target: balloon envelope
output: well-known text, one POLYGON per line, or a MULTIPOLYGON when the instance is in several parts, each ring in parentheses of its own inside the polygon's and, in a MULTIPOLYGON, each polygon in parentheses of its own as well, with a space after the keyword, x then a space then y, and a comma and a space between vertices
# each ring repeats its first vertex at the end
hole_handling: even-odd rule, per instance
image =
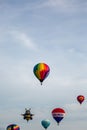
POLYGON ((10 124, 12 125, 8 125, 6 129, 7 130, 20 130, 20 127, 19 126, 15 124, 10 124))
POLYGON ((82 103, 85 99, 86 98, 82 95, 78 95, 80 96, 77 96, 77 100, 81 105, 82 103))
POLYGON ((44 63, 39 63, 35 65, 33 69, 34 74, 41 83, 42 85, 42 83, 47 77, 49 75, 50 69, 48 65, 44 63))
POLYGON ((41 122, 42 126, 46 129, 49 127, 50 123, 50 121, 48 120, 42 120, 41 122))
POLYGON ((24 116, 23 117, 23 119, 27 120, 28 123, 28 121, 33 119, 34 114, 32 114, 30 110, 32 109, 30 108, 31 109, 26 109, 25 107, 25 113, 20 115, 24 116))
POLYGON ((62 119, 63 119, 65 115, 65 111, 61 108, 56 108, 52 110, 52 115, 56 122, 59 124, 62 119))

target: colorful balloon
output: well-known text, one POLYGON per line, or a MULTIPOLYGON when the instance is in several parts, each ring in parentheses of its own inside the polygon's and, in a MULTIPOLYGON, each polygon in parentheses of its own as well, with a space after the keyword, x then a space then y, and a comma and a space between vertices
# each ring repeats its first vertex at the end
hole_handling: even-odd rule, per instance
POLYGON ((77 100, 81 105, 82 103, 85 99, 86 98, 82 95, 78 95, 80 96, 77 96, 77 100))
POLYGON ((39 63, 35 65, 33 69, 34 74, 41 83, 42 86, 42 83, 47 77, 49 75, 50 69, 48 65, 44 63, 39 63))
POLYGON ((9 124, 11 125, 7 126, 6 130, 20 130, 20 127, 18 125, 14 124, 9 124))
POLYGON ((30 110, 32 109, 30 108, 31 109, 26 109, 25 107, 25 113, 20 115, 24 116, 23 117, 23 119, 27 120, 28 123, 28 121, 33 119, 34 114, 32 114, 30 110))
POLYGON ((61 108, 56 108, 52 110, 52 115, 56 122, 59 124, 62 119, 63 119, 65 115, 65 111, 61 108))
POLYGON ((46 129, 50 126, 50 122, 47 118, 46 120, 42 120, 41 122, 42 126, 46 129))

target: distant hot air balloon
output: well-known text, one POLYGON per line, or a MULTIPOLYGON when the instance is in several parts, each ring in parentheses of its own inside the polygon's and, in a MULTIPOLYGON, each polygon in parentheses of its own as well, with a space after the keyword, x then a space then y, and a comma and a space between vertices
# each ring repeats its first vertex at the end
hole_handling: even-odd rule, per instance
POLYGON ((77 100, 81 105, 82 103, 85 99, 86 98, 82 95, 78 95, 80 96, 77 96, 77 100))
POLYGON ((59 124, 62 119, 63 119, 65 115, 65 111, 61 108, 56 108, 52 110, 52 115, 56 122, 59 124))
POLYGON ((42 86, 42 83, 46 78, 49 74, 50 70, 49 66, 47 64, 43 63, 39 63, 35 65, 33 69, 34 74, 41 83, 42 86))
POLYGON ((50 126, 50 121, 47 119, 41 121, 42 126, 46 129, 50 126))
POLYGON ((32 109, 30 108, 31 109, 26 109, 25 107, 25 113, 20 115, 24 116, 23 117, 23 119, 27 120, 28 123, 28 121, 33 119, 34 114, 32 114, 30 110, 32 109))
POLYGON ((6 130, 20 130, 20 127, 18 125, 14 124, 11 124, 7 126, 6 130))

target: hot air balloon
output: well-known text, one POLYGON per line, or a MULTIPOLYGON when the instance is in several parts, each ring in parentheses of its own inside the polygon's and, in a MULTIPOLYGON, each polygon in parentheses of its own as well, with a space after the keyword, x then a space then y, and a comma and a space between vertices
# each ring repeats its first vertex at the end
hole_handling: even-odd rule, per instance
POLYGON ((42 86, 42 83, 46 78, 49 74, 50 70, 49 66, 47 64, 43 63, 39 63, 35 65, 33 69, 34 74, 41 83, 42 86))
POLYGON ((78 95, 80 96, 77 96, 77 100, 81 105, 82 103, 85 99, 86 98, 82 95, 78 95))
POLYGON ((52 116, 58 124, 59 126, 60 121, 64 118, 65 114, 65 111, 61 108, 56 108, 52 110, 52 116))
POLYGON ((28 121, 33 119, 34 114, 33 114, 30 112, 31 108, 30 109, 26 109, 25 107, 25 113, 20 115, 24 116, 23 117, 23 119, 27 120, 27 123, 28 121))
POLYGON ((20 127, 18 125, 14 124, 11 124, 7 126, 6 130, 20 130, 20 127))
POLYGON ((42 126, 46 129, 50 126, 50 121, 47 119, 41 121, 42 126))

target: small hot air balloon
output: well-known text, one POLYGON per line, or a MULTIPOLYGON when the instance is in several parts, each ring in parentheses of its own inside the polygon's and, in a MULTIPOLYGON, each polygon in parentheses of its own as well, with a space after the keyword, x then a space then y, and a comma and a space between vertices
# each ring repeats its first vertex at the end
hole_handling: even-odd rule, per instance
POLYGON ((56 108, 52 110, 52 115, 55 120, 58 124, 59 126, 60 121, 64 118, 65 114, 65 111, 61 108, 56 108))
POLYGON ((18 125, 14 124, 11 124, 7 126, 6 130, 20 130, 20 127, 18 125))
POLYGON ((23 119, 27 120, 27 123, 28 121, 33 119, 34 114, 33 114, 30 112, 31 108, 30 109, 26 109, 25 107, 25 113, 20 115, 24 116, 23 117, 23 119))
POLYGON ((47 64, 43 63, 39 63, 35 65, 33 69, 34 74, 41 83, 42 86, 42 83, 46 78, 49 74, 50 70, 49 66, 47 64))
POLYGON ((47 119, 41 121, 42 126, 46 129, 50 126, 50 121, 47 119))
POLYGON ((78 95, 80 96, 77 96, 77 100, 81 105, 82 103, 85 99, 86 98, 82 95, 78 95))

